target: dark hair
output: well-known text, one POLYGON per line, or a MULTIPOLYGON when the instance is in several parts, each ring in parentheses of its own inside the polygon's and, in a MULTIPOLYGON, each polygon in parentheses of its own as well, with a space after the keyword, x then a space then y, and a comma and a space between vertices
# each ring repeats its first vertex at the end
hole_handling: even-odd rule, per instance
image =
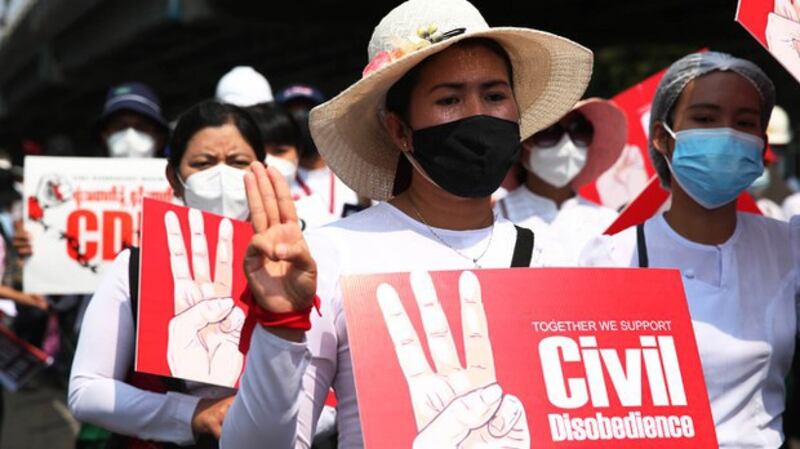
POLYGON ((286 109, 282 106, 273 102, 268 103, 263 103, 251 106, 246 109, 256 123, 260 132, 262 139, 264 145, 288 145, 295 146, 300 153, 302 144, 301 136, 301 132, 298 125, 286 109))
MULTIPOLYGON (((431 61, 436 54, 427 58, 412 68, 387 91, 385 106, 386 111, 395 113, 408 124, 409 120, 408 114, 410 103, 411 93, 418 82, 421 71, 427 63, 431 61)), ((510 83, 513 87, 513 66, 507 51, 497 41, 487 38, 468 38, 456 43, 451 47, 484 47, 501 58, 506 66, 510 83)), ((410 163, 403 154, 400 154, 396 170, 392 195, 396 196, 406 190, 410 185, 413 171, 410 163)))
POLYGON ((247 111, 234 105, 219 102, 215 100, 205 100, 189 108, 180 115, 175 128, 170 137, 169 144, 170 151, 169 158, 169 164, 177 169, 184 154, 188 143, 195 134, 207 127, 217 127, 232 123, 238 130, 244 139, 254 151, 257 159, 263 161, 265 157, 264 145, 257 124, 247 111))

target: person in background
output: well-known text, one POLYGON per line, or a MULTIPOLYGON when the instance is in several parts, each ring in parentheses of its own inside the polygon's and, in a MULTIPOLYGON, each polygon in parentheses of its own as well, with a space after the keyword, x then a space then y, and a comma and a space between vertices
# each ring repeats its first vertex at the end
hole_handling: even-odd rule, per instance
POLYGON ((754 197, 761 212, 768 217, 787 221, 789 217, 785 214, 781 205, 787 197, 791 195, 792 191, 787 185, 784 178, 786 148, 792 139, 792 132, 788 115, 784 109, 776 105, 773 110, 767 130, 769 149, 765 156, 765 168, 763 174, 753 182, 748 190, 754 197))
POLYGON ((278 103, 262 103, 246 108, 258 125, 264 142, 266 155, 265 164, 274 168, 283 175, 294 194, 293 197, 302 229, 309 229, 321 226, 338 218, 327 210, 325 202, 319 194, 312 192, 304 192, 297 179, 297 175, 302 145, 301 131, 292 116, 278 103))
MULTIPOLYGON (((135 336, 135 326, 130 279, 137 265, 133 250, 123 250, 104 276, 88 307, 82 328, 69 382, 68 406, 77 419, 116 432, 110 447, 143 447, 129 444, 148 444, 157 448, 161 442, 214 448, 226 412, 232 400, 234 390, 196 382, 166 381, 162 378, 133 372, 135 336)), ((249 163, 264 160, 263 144, 256 124, 244 110, 235 106, 209 100, 191 107, 181 115, 170 139, 171 150, 166 175, 176 194, 187 206, 241 220, 248 220, 249 214, 242 178, 249 163)), ((237 329, 237 314, 231 300, 212 298, 199 301, 178 315, 197 320, 208 320, 222 312, 231 311, 223 316, 226 328, 237 329)), ((164 270, 170 270, 171 260, 164 260, 164 270)))
MULTIPOLYGON (((105 151, 107 157, 133 158, 156 157, 164 156, 166 140, 170 129, 162 114, 160 100, 153 90, 142 82, 127 82, 111 87, 108 92, 102 111, 96 125, 98 138, 102 141, 105 151)), ((13 244, 15 250, 20 257, 28 257, 33 253, 29 234, 20 225, 15 234, 13 244)))
MULTIPOLYGON (((13 237, 14 229, 14 223, 21 218, 21 201, 22 197, 15 187, 15 178, 10 164, 4 159, 0 161, 0 166, 8 163, 7 167, 0 167, 0 238, 0 278, 2 282, 0 289, 0 313, 13 318, 17 316, 18 312, 17 306, 24 308, 30 308, 40 311, 47 311, 48 303, 43 296, 20 291, 21 284, 14 274, 19 271, 19 260, 14 256, 11 242, 13 237)), ((24 334, 26 329, 16 329, 24 334)))
POLYGON ((104 144, 109 157, 130 157, 134 158, 163 157, 166 140, 169 132, 169 128, 162 115, 160 100, 150 87, 140 82, 127 82, 111 88, 108 92, 101 116, 98 123, 99 135, 104 144))
POLYGON ((783 444, 782 415, 786 402, 784 380, 791 364, 797 333, 797 296, 800 291, 800 217, 795 217, 788 223, 736 210, 736 199, 763 171, 767 126, 775 100, 775 88, 768 76, 752 62, 717 52, 693 53, 672 64, 658 85, 651 110, 649 152, 663 187, 673 192, 669 210, 613 237, 598 237, 586 246, 581 265, 668 268, 680 270, 695 333, 720 448, 762 447, 778 448, 783 444))
MULTIPOLYGON (((322 195, 299 183, 297 175, 305 140, 298 124, 281 105, 274 102, 271 87, 267 79, 260 73, 248 66, 237 66, 224 75, 218 82, 215 96, 218 101, 242 107, 251 115, 257 124, 265 145, 266 158, 264 162, 280 171, 291 186, 303 229, 317 227, 332 221, 337 217, 330 212, 322 195)), ((290 100, 297 109, 307 101, 298 97, 290 100)), ((310 92, 314 95, 322 95, 317 92, 310 92)))
POLYGON ((273 102, 274 98, 270 83, 263 75, 250 66, 236 66, 220 78, 216 87, 215 98, 221 102, 235 105, 241 107, 249 107, 259 104, 273 102))
POLYGON ((325 99, 321 91, 311 86, 298 84, 289 87, 279 92, 275 100, 285 107, 292 116, 300 129, 302 138, 301 152, 297 176, 297 183, 293 186, 292 194, 299 197, 317 195, 325 202, 323 212, 336 217, 342 217, 363 209, 369 205, 369 201, 359 197, 355 192, 330 170, 321 156, 315 142, 312 138, 309 129, 309 112, 316 106, 322 103, 325 99))
POLYGON ((558 264, 575 265, 585 244, 592 238, 602 234, 618 215, 616 211, 599 205, 584 198, 578 193, 581 187, 592 182, 619 158, 627 139, 627 120, 623 111, 611 101, 595 98, 578 102, 573 110, 547 129, 540 131, 524 141, 521 161, 525 171, 523 184, 496 203, 496 212, 518 225, 532 229, 543 244, 552 244, 560 247, 563 260, 558 264))
POLYGON ((770 136, 770 142, 776 161, 769 173, 770 181, 777 185, 777 189, 765 193, 767 195, 771 194, 771 199, 781 205, 783 215, 787 220, 793 216, 800 214, 800 192, 797 191, 800 186, 797 181, 797 173, 791 173, 787 166, 791 163, 789 151, 793 139, 793 135, 790 118, 782 108, 776 106, 770 124, 768 132, 770 136))
MULTIPOLYGON (((169 128, 162 114, 160 100, 153 90, 142 82, 126 82, 111 87, 108 91, 99 117, 95 126, 97 135, 103 146, 105 156, 115 158, 145 158, 163 156, 169 128)), ((80 325, 88 303, 89 295, 49 295, 48 300, 54 313, 46 316, 38 310, 32 310, 20 317, 22 323, 20 328, 41 329, 31 342, 47 351, 54 350, 56 362, 49 370, 54 372, 56 381, 62 385, 66 382, 80 325)), ((32 244, 28 233, 19 221, 12 240, 15 255, 23 259, 32 255, 32 244)))

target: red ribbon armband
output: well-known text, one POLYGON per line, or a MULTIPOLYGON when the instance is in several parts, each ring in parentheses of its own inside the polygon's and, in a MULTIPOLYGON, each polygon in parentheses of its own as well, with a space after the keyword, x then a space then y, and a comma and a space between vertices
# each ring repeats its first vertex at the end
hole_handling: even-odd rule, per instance
POLYGON ((253 331, 257 323, 266 327, 281 327, 306 331, 311 329, 310 313, 315 308, 317 312, 321 317, 320 306, 320 299, 316 294, 312 300, 312 305, 303 310, 283 313, 274 313, 266 310, 256 304, 249 289, 248 289, 241 295, 241 301, 249 305, 249 311, 242 329, 239 345, 239 349, 244 355, 248 352, 253 331))

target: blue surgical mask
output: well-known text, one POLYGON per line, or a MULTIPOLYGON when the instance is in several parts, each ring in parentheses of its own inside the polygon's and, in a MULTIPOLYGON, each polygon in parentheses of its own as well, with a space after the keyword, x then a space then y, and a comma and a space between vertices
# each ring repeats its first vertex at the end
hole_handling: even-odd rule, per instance
POLYGON ((763 158, 764 140, 758 137, 729 128, 693 129, 674 132, 664 123, 663 128, 675 139, 675 145, 671 161, 665 158, 672 174, 678 183, 689 196, 706 209, 716 209, 733 201, 764 172, 763 158))

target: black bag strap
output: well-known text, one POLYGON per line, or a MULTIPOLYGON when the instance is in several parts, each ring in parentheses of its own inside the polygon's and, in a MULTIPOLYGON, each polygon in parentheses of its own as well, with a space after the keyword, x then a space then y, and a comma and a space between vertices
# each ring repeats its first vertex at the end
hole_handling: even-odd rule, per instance
POLYGON ((645 232, 643 223, 637 225, 636 229, 637 239, 637 248, 639 267, 642 268, 648 268, 649 266, 648 252, 647 250, 645 232))
POLYGON ((129 289, 131 310, 134 324, 134 328, 136 327, 138 318, 138 304, 139 296, 138 292, 139 284, 139 268, 140 250, 136 247, 130 247, 129 270, 128 268, 129 276, 129 289))
POLYGON ((515 225, 516 233, 516 239, 511 264, 511 268, 522 267, 530 267, 533 253, 534 243, 534 233, 529 229, 521 227, 515 225))

